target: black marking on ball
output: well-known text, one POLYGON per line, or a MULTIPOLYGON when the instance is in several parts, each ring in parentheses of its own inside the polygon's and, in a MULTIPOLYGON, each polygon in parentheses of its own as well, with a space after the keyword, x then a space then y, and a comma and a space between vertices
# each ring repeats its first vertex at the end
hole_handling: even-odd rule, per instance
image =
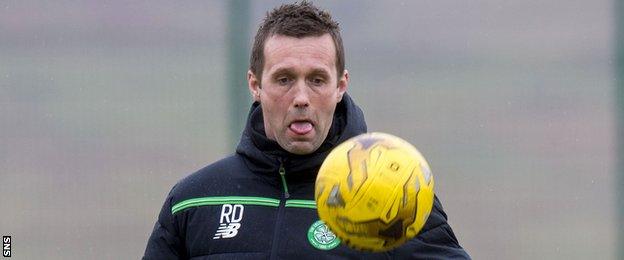
MULTIPOLYGON (((352 158, 352 152, 355 152, 357 148, 358 149, 357 145, 354 145, 347 153, 347 158, 349 170, 349 173, 347 177, 347 185, 350 192, 357 193, 359 189, 362 185, 358 185, 356 190, 354 192, 353 189, 353 179, 352 175, 353 175, 355 169, 357 169, 357 166, 351 164, 355 164, 355 158, 352 158)), ((360 168, 362 175, 362 179, 359 183, 365 183, 368 177, 366 164, 368 160, 363 160, 360 164, 360 168)))
POLYGON ((397 239, 401 238, 403 234, 403 223, 402 219, 397 219, 394 223, 384 230, 380 230, 378 234, 381 236, 390 238, 397 239))
MULTIPOLYGON (((418 211, 418 197, 420 190, 417 190, 416 193, 415 197, 416 197, 414 204, 413 213, 412 211, 411 215, 412 216, 408 223, 411 225, 416 222, 416 219, 418 211)), ((407 229, 404 230, 404 235, 407 235, 407 229)), ((419 232, 422 231, 422 226, 421 229, 419 232)), ((427 219, 426 217, 425 220, 427 219)))
POLYGON ((348 187, 350 192, 352 190, 353 180, 353 176, 352 178, 353 172, 353 170, 351 166, 351 153, 356 146, 357 145, 354 145, 348 150, 347 155, 347 165, 349 172, 347 177, 348 183, 348 187))
POLYGON ((366 150, 373 146, 375 143, 381 140, 381 138, 370 136, 367 136, 359 138, 356 140, 361 144, 363 149, 366 150))
POLYGON ((400 167, 398 163, 396 162, 392 162, 389 166, 390 169, 396 172, 400 169, 400 167))
POLYGON ((326 202, 328 206, 335 206, 344 207, 345 205, 344 199, 342 197, 340 193, 339 186, 340 185, 334 185, 331 190, 326 202))
POLYGON ((320 185, 318 189, 318 191, 316 195, 314 196, 317 198, 319 198, 323 192, 325 187, 324 185, 320 185))
MULTIPOLYGON (((407 178, 407 180, 403 186, 403 202, 402 206, 405 207, 407 206, 408 199, 409 193, 409 188, 410 180, 413 180, 411 179, 416 177, 415 175, 414 177, 414 171, 411 171, 410 174, 409 178, 407 178)), ((416 179, 416 181, 418 181, 417 177, 416 179)))
POLYGON ((352 172, 350 171, 347 177, 347 185, 350 191, 351 189, 352 191, 353 183, 353 179, 352 172))

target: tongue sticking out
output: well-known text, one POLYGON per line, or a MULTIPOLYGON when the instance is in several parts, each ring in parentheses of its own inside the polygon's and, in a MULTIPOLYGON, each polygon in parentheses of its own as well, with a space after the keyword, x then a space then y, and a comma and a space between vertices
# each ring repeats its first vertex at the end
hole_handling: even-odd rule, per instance
POLYGON ((304 135, 311 131, 313 127, 311 123, 309 122, 303 121, 299 121, 301 122, 294 122, 290 125, 290 129, 297 134, 302 135, 304 135))

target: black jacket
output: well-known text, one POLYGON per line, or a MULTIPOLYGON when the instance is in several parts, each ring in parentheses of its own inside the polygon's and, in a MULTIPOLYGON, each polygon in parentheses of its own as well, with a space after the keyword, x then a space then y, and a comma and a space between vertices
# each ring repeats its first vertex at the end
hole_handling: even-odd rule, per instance
POLYGON ((245 129, 235 154, 220 160, 183 179, 174 186, 166 199, 146 248, 144 259, 325 259, 332 258, 355 259, 404 259, 408 258, 423 259, 470 259, 461 247, 446 220, 446 216, 438 199, 434 200, 434 207, 426 224, 418 236, 397 249, 383 253, 371 253, 356 251, 342 245, 323 229, 324 225, 319 222, 314 203, 314 185, 316 174, 322 162, 332 148, 351 137, 366 132, 366 126, 362 112, 346 94, 337 107, 332 126, 327 138, 318 150, 311 154, 302 156, 290 154, 265 136, 261 108, 257 102, 252 106, 245 129))

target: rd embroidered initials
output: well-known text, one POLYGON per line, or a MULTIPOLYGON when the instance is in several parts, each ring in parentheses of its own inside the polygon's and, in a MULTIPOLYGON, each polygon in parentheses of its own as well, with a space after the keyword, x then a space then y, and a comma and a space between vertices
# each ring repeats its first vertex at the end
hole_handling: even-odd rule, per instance
POLYGON ((237 204, 233 205, 229 204, 223 204, 222 206, 220 218, 220 225, 212 239, 230 238, 236 236, 241 225, 240 221, 242 220, 244 209, 243 205, 237 204))

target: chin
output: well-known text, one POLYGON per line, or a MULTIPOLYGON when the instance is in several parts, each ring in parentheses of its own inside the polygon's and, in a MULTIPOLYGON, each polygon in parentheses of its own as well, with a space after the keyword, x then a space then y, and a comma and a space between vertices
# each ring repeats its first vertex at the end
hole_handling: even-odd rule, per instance
POLYGON ((299 155, 303 155, 310 154, 317 150, 318 148, 319 147, 315 147, 310 144, 291 144, 286 150, 291 153, 299 155))
POLYGON ((287 150, 288 152, 299 155, 304 155, 309 154, 314 152, 316 150, 308 149, 304 149, 292 148, 287 150))

